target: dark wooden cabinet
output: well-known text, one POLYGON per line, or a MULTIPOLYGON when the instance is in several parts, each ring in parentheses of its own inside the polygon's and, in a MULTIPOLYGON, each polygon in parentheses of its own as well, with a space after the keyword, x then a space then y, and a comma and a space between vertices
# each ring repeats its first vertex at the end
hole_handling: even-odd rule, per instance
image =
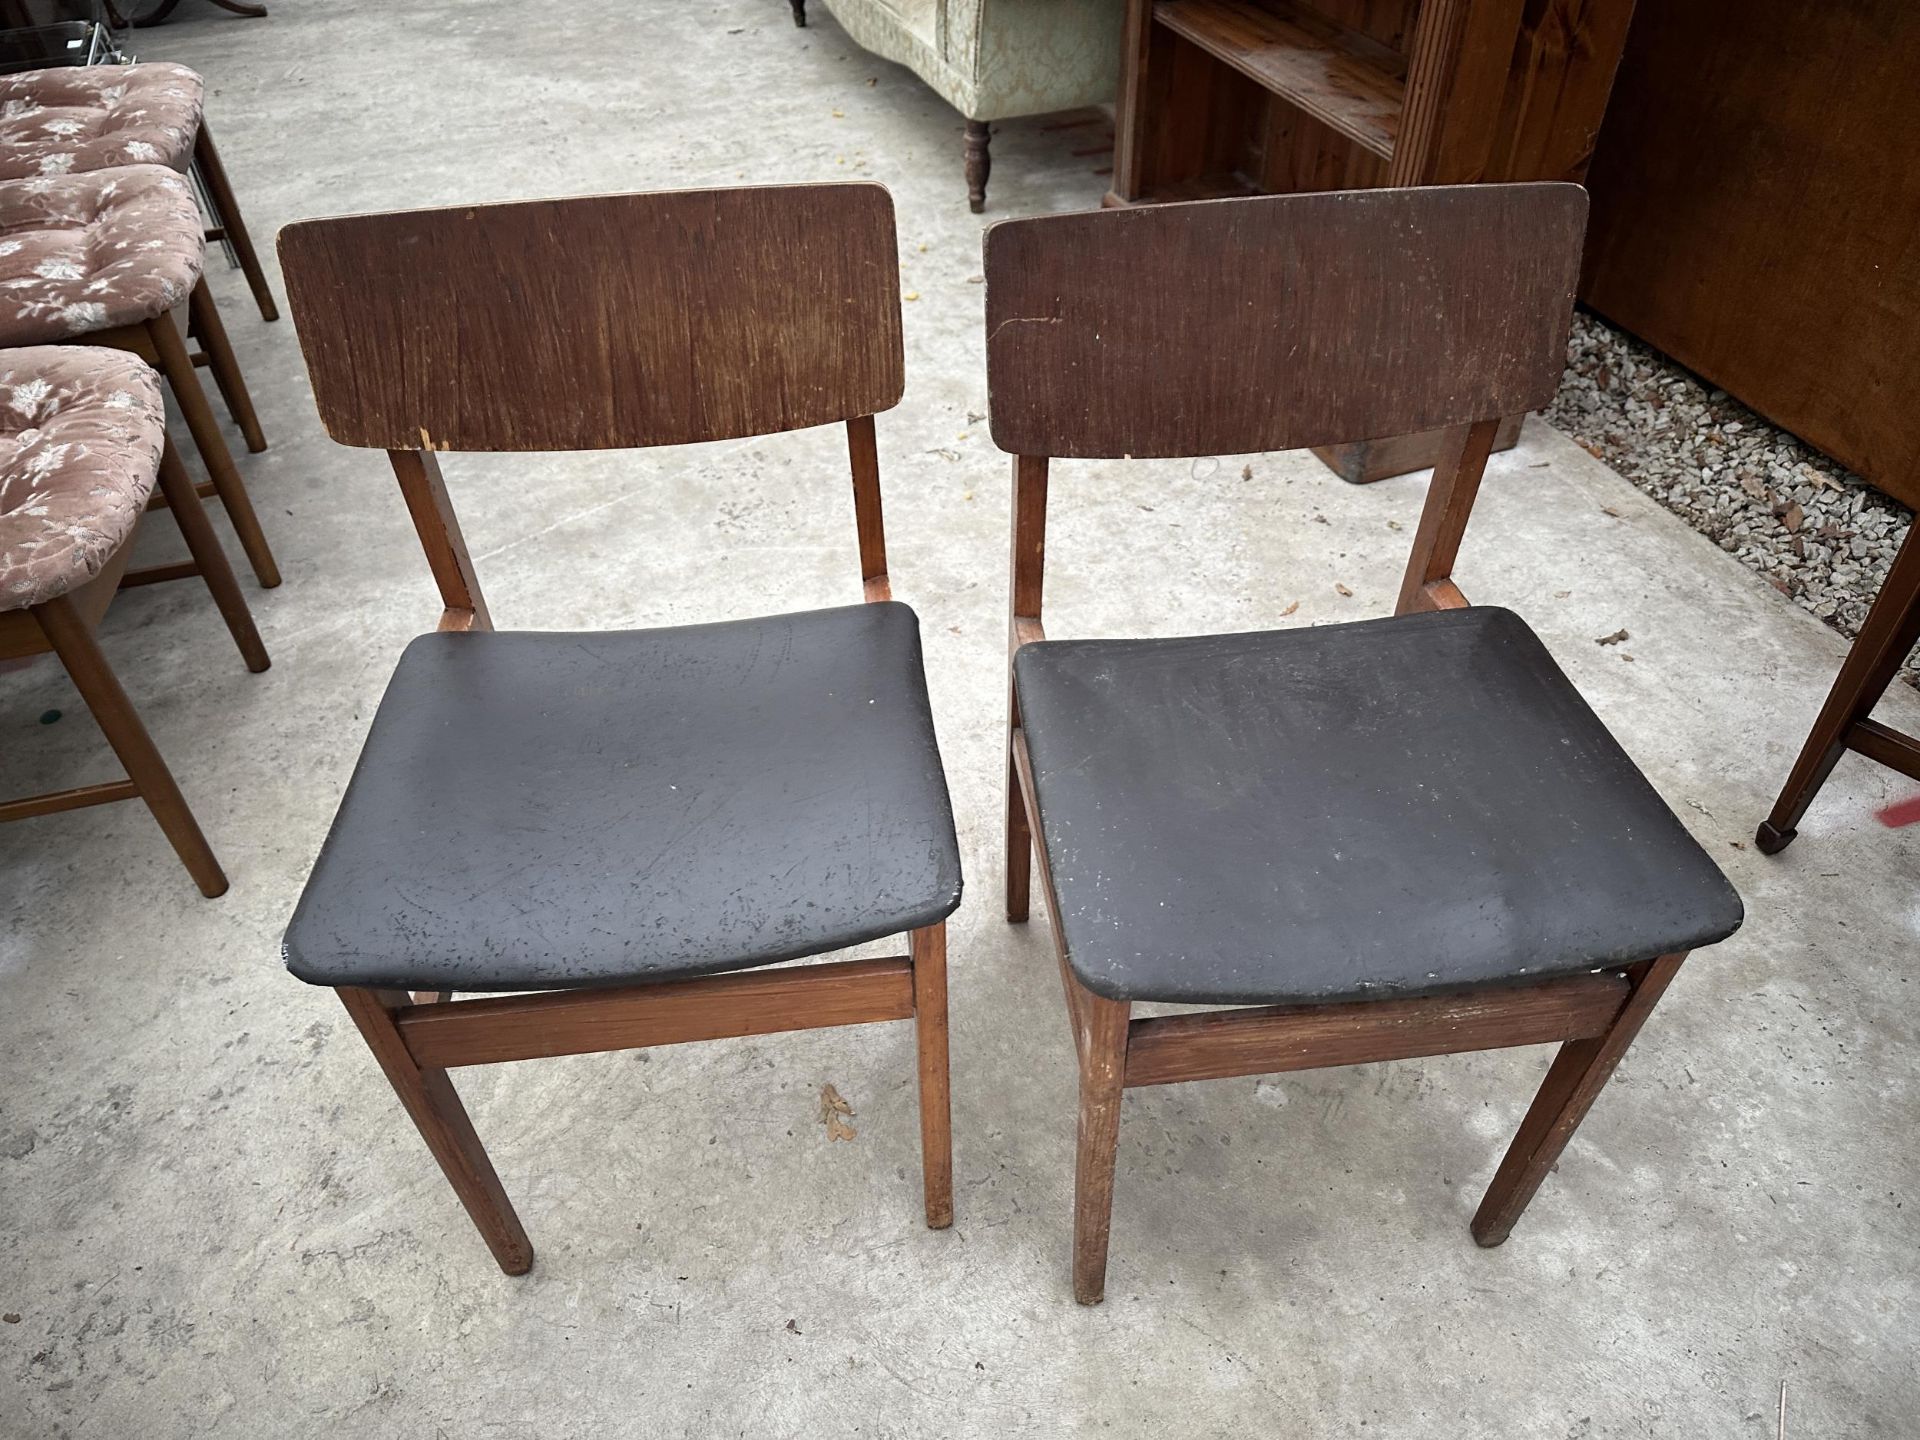
POLYGON ((1920 171, 1907 148, 1920 124, 1920 7, 1896 0, 1858 0, 1842 5, 1804 0, 1649 0, 1634 25, 1590 176, 1593 203, 1582 297, 1596 310, 1910 505, 1920 505, 1920 411, 1911 398, 1920 368, 1920 171))
MULTIPOLYGON (((1106 204, 1125 205, 1262 193, 1512 180, 1581 180, 1592 153, 1633 8, 1630 0, 1204 0, 1128 0, 1114 179, 1106 204)), ((1366 481, 1433 463, 1425 437, 1399 437, 1321 452, 1349 480, 1366 481)), ((1517 420, 1502 435, 1508 446, 1518 434, 1517 420)))

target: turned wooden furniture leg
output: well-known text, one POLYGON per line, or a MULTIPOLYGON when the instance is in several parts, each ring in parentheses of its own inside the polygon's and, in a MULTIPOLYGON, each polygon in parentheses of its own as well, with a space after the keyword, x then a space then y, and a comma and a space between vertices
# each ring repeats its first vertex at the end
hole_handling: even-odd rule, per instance
POLYGON ((1486 1193, 1470 1227, 1475 1241, 1484 1248, 1502 1244, 1607 1082, 1686 956, 1678 953, 1630 967, 1627 973, 1633 988, 1610 1027, 1598 1037, 1564 1043, 1486 1193))
POLYGON ((257 674, 270 668, 270 660, 225 553, 207 517, 195 487, 170 440, 165 441, 159 468, 159 484, 201 576, 215 601, 249 670, 257 674))
POLYGON ((952 1169, 945 922, 911 932, 910 949, 913 982, 926 1222, 931 1229, 947 1228, 953 1220, 952 1169))
POLYGON ((965 125, 965 172, 971 213, 981 213, 984 209, 986 187, 991 173, 990 130, 987 122, 968 119, 965 125))
POLYGON ((260 584, 267 589, 281 584, 281 577, 246 490, 195 373, 191 359, 172 317, 164 314, 146 323, 144 329, 158 367, 169 381, 182 414, 211 479, 260 584))
POLYGON ((267 445, 242 374, 203 274, 192 291, 189 303, 193 332, 205 350, 209 367, 231 415, 242 432, 250 452, 261 453, 267 445))
POLYGON ((421 1069, 414 1061, 393 1019, 393 1011, 411 1003, 407 992, 343 987, 336 991, 503 1272, 513 1276, 529 1272, 535 1253, 457 1094, 443 1069, 421 1069))
POLYGON ((1079 990, 1078 1009, 1084 1038, 1080 1051, 1080 1101, 1077 1132, 1073 1256, 1073 1280, 1076 1301, 1087 1306, 1103 1301, 1127 1041, 1131 1007, 1127 1002, 1109 1000, 1083 988, 1079 990))
POLYGON ((66 595, 31 608, 34 616, 139 793, 205 897, 216 898, 227 890, 228 882, 166 764, 106 660, 91 629, 66 595))
POLYGON ((278 317, 277 307, 243 221, 227 175, 204 119, 195 141, 194 159, 196 167, 216 210, 219 224, 227 240, 231 242, 264 321, 275 321, 278 317))
POLYGON ((805 6, 806 0, 791 0, 791 6, 794 23, 796 27, 805 28, 807 24, 807 20, 805 6))
POLYGON ((1856 640, 1851 647, 1768 819, 1757 828, 1756 845, 1765 854, 1776 854, 1795 838, 1797 824, 1847 748, 1848 733, 1857 722, 1867 719, 1920 638, 1920 524, 1912 525, 1856 640))

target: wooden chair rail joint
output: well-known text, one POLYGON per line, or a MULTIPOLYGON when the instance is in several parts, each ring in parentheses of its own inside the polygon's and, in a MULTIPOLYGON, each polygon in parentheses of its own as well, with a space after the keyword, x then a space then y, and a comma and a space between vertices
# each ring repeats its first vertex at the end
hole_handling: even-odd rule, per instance
POLYGON ((1602 971, 1524 986, 1398 999, 1295 1006, 1263 1006, 1133 1020, 1128 1036, 1124 1082, 1129 1087, 1327 1067, 1591 1038, 1605 1033, 1620 1014, 1633 989, 1625 975, 1602 971))
POLYGON ((569 990, 406 1005, 394 1010, 394 1023, 416 1066, 438 1069, 913 1018, 915 1011, 912 964, 908 957, 887 957, 724 974, 700 979, 606 989, 569 990))

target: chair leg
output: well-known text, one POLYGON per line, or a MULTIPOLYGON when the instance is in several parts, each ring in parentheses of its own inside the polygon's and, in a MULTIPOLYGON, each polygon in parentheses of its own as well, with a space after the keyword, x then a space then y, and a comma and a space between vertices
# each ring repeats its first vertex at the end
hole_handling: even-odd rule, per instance
POLYGON ((169 438, 164 445, 159 472, 159 483, 200 574, 212 595, 249 670, 257 674, 268 669, 271 663, 229 562, 206 515, 195 487, 169 438))
POLYGON ((1007 767, 1007 790, 1005 832, 1006 845, 1005 902, 1007 919, 1011 922, 1024 922, 1029 918, 1033 842, 1030 823, 1010 740, 1007 767))
POLYGON ((991 173, 990 128, 986 122, 968 119, 965 124, 965 173, 968 190, 970 212, 978 214, 984 211, 986 187, 991 173))
POLYGON ((806 0, 791 0, 791 7, 794 23, 798 28, 806 28, 807 24, 806 10, 805 8, 806 0))
POLYGON ((1471 1223, 1473 1238, 1484 1248, 1502 1244, 1579 1126, 1686 956, 1677 953, 1629 968, 1632 990, 1610 1027, 1602 1035, 1563 1044, 1471 1223))
POLYGON ((1084 1032, 1080 1058, 1080 1095, 1077 1132, 1073 1253, 1073 1283, 1076 1301, 1087 1306, 1103 1301, 1108 1252, 1113 1188, 1131 1004, 1110 1000, 1083 989, 1079 992, 1079 1009, 1084 1032))
POLYGON ((417 1128, 501 1268, 508 1275, 525 1274, 532 1268, 535 1253, 457 1094, 444 1070, 416 1066, 393 1019, 392 1011, 411 1002, 406 992, 343 987, 336 991, 417 1128))
POLYGON ((271 322, 278 318, 277 308, 247 231, 225 170, 204 119, 195 141, 194 162, 218 213, 218 222, 233 246, 263 319, 271 322))
POLYGON ((172 775, 100 649, 92 630, 68 597, 63 596, 33 608, 33 614, 137 790, 205 897, 216 898, 226 892, 229 884, 172 775))
POLYGON ((946 969, 946 928, 944 922, 911 932, 910 945, 914 994, 918 1082, 926 1223, 932 1229, 948 1228, 953 1221, 951 1128, 946 969))
POLYGON ((267 449, 267 444, 247 388, 210 290, 203 275, 191 292, 189 304, 193 330, 206 352, 209 367, 230 413, 242 432, 251 453, 260 453, 267 449))
POLYGON ((161 372, 166 376, 204 464, 262 588, 273 588, 281 583, 280 574, 249 497, 199 382, 182 338, 170 315, 162 315, 146 323, 145 333, 161 372))
POLYGON ((1797 824, 1845 751, 1847 735, 1856 721, 1868 717, 1920 637, 1920 524, 1912 525, 1860 632, 1849 651, 1769 817, 1758 828, 1755 845, 1765 854, 1776 854, 1795 838, 1797 824))

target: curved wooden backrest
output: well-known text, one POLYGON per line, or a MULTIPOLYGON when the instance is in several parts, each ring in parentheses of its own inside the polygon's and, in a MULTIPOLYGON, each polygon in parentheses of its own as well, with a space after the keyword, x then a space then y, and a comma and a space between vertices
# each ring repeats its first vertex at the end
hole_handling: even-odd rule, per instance
POLYGON ((892 196, 879 184, 855 183, 644 193, 350 216, 291 224, 278 237, 286 284, 323 425, 340 443, 393 450, 537 451, 640 447, 744 437, 873 415, 897 404, 905 384, 892 196))
POLYGON ((1545 183, 1320 193, 1176 204, 1009 221, 988 230, 985 265, 991 434, 1001 449, 1020 455, 1067 457, 1171 457, 1286 449, 1403 435, 1520 413, 1548 403, 1562 373, 1587 209, 1586 193, 1575 185, 1545 183))

